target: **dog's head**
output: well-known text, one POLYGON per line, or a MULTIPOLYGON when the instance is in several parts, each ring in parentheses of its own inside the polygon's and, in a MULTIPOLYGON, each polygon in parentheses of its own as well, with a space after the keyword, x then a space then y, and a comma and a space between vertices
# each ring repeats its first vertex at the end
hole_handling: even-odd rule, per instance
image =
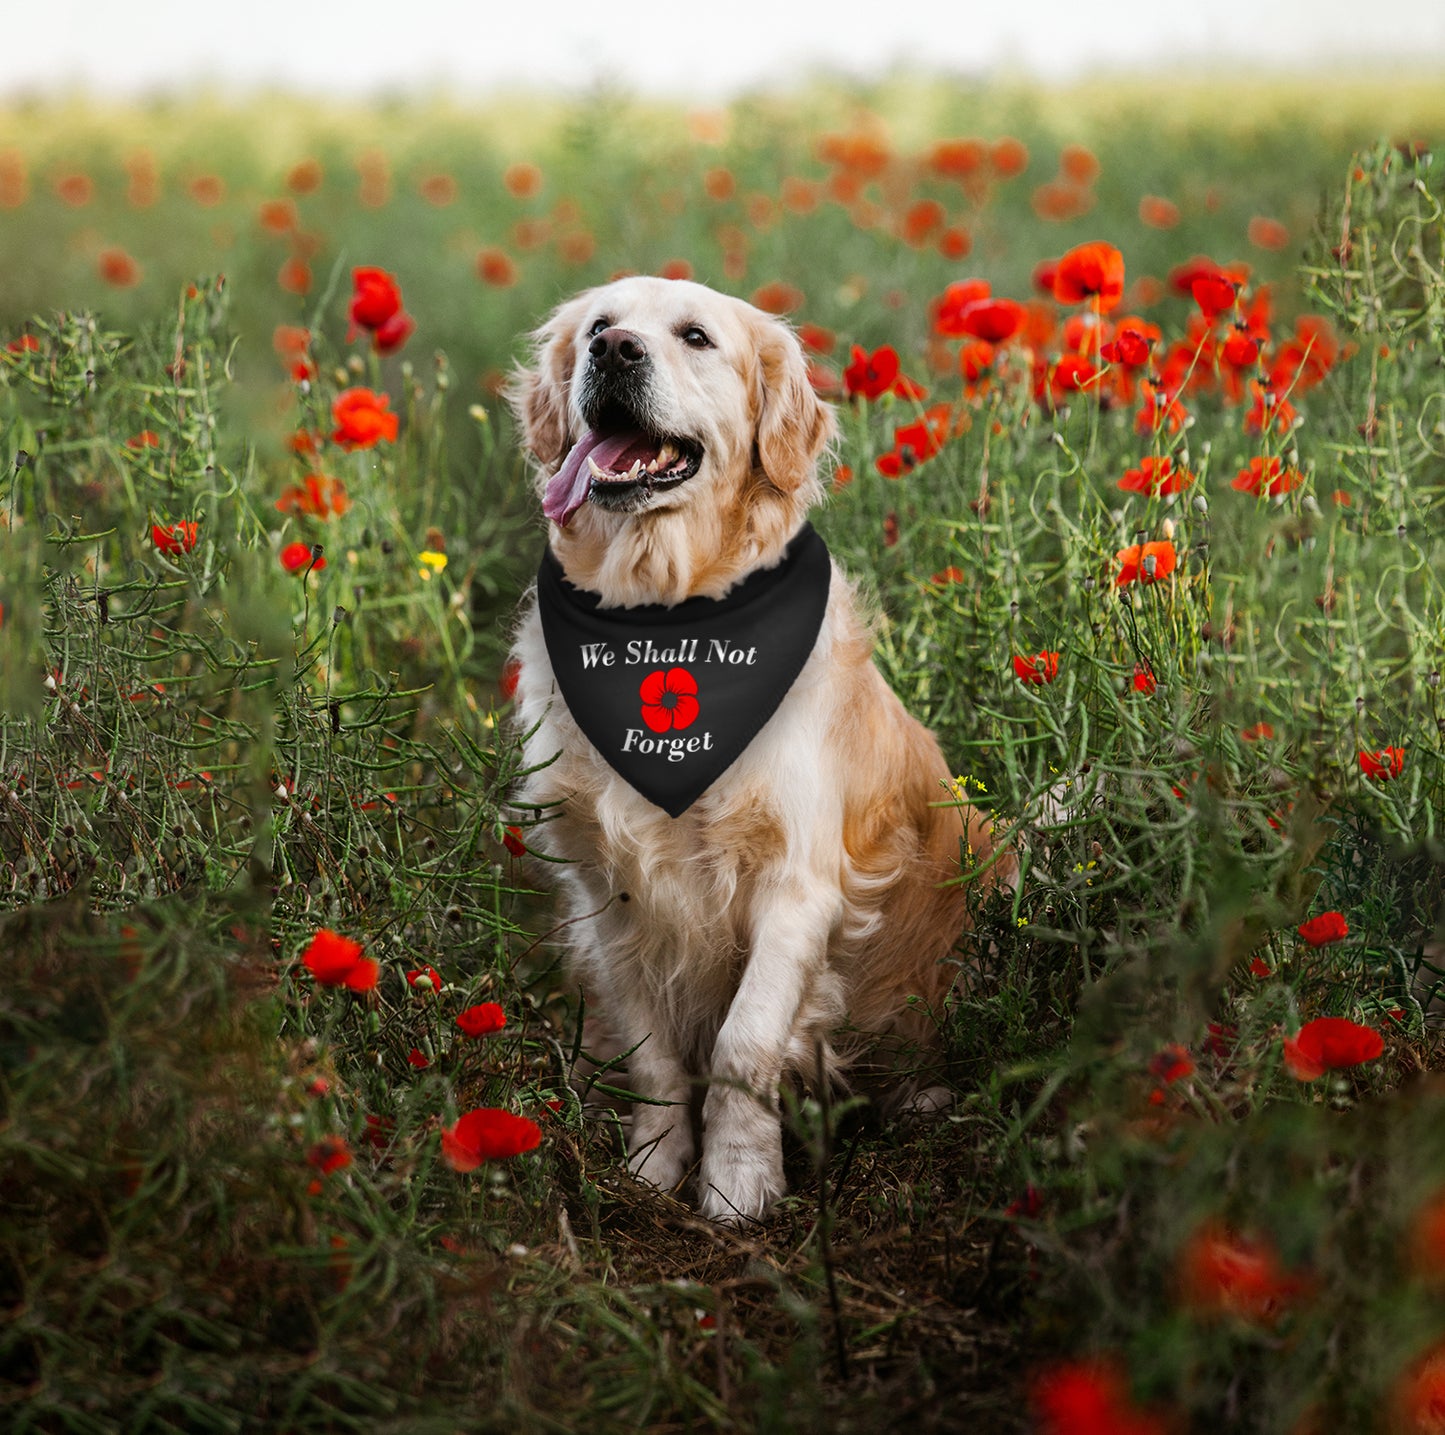
POLYGON ((526 446, 538 462, 538 487, 544 511, 554 524, 553 545, 571 578, 615 603, 674 601, 699 593, 716 593, 778 555, 820 493, 815 462, 835 430, 831 411, 819 401, 808 382, 806 361, 797 338, 781 321, 741 301, 690 282, 634 277, 591 290, 562 305, 536 334, 535 365, 518 373, 511 394, 526 446))

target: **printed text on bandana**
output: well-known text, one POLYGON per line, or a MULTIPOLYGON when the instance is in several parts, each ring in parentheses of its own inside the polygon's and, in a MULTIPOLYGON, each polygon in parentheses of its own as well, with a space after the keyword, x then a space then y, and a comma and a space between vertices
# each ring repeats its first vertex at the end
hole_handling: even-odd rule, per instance
POLYGON ((610 643, 585 643, 577 645, 583 669, 615 666, 651 668, 638 687, 640 727, 626 726, 620 750, 680 763, 693 753, 713 751, 712 731, 694 731, 685 737, 676 735, 693 726, 701 711, 699 682, 684 663, 700 666, 746 666, 756 663, 757 646, 743 648, 726 639, 710 638, 704 647, 697 638, 687 638, 663 646, 650 639, 629 641, 620 651, 610 643), (671 664, 666 669, 654 664, 671 664))

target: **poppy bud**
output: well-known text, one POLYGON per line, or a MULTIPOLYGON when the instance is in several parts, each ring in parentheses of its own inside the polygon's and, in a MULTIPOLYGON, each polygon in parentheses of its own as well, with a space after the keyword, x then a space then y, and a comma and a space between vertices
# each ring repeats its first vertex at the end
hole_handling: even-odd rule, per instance
POLYGON ((1397 528, 1397 537, 1403 541, 1407 535, 1406 525, 1402 522, 1397 528))
POLYGON ((1208 514, 1208 502, 1202 494, 1196 496, 1193 500, 1193 506, 1200 514, 1208 514))
POLYGON ((1439 688, 1441 680, 1441 673, 1437 670, 1433 670, 1428 676, 1427 682, 1431 688, 1439 688))

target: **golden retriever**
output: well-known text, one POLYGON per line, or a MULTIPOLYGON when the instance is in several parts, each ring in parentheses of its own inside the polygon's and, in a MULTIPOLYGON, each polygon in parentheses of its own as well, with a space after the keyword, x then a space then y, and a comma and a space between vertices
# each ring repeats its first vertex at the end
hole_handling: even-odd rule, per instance
MULTIPOLYGON (((849 1045, 882 1037, 927 1048, 955 969, 947 959, 966 922, 960 855, 984 862, 992 851, 988 822, 951 799, 948 768, 931 733, 905 711, 871 662, 872 642, 849 583, 834 564, 818 637, 796 682, 738 760, 678 818, 647 801, 600 756, 560 696, 534 598, 525 605, 513 652, 520 665, 514 705, 529 771, 514 799, 519 811, 547 818, 529 834, 559 892, 573 973, 607 1034, 606 1053, 628 1052, 626 1085, 636 1096, 628 1140, 630 1169, 662 1189, 677 1188, 693 1169, 699 1145, 693 1097, 701 1095, 697 1205, 705 1216, 728 1222, 760 1217, 785 1190, 778 1094, 785 1074, 837 1076, 849 1045)), ((549 524, 548 543, 569 583, 599 597, 602 610, 720 598, 753 573, 776 566, 822 492, 816 466, 836 428, 831 410, 813 393, 801 344, 783 321, 696 283, 632 276, 564 302, 536 334, 533 366, 516 373, 511 395, 549 524), (605 440, 621 431, 646 434, 652 462, 616 472, 582 457, 637 454, 637 443, 605 440)), ((933 1104, 916 1077, 894 1082, 895 1104, 933 1104)), ((1014 863, 1004 852, 984 881, 1008 875, 1014 863)))

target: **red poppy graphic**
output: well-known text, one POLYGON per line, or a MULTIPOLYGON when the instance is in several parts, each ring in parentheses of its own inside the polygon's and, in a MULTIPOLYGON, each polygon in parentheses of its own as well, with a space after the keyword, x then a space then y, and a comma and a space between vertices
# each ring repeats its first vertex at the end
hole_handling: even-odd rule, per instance
POLYGON ((684 668, 674 667, 667 670, 657 669, 646 676, 640 685, 639 694, 642 702, 641 717, 652 731, 660 733, 688 728, 696 719, 699 712, 697 697, 698 687, 695 678, 684 668))

